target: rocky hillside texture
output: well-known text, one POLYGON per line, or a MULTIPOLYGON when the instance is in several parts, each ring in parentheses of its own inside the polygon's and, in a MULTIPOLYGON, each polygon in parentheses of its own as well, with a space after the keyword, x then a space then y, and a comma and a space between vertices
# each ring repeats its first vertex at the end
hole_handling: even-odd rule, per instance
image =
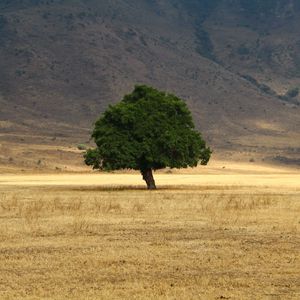
POLYGON ((0 163, 20 162, 32 157, 23 152, 10 152, 11 146, 33 144, 60 147, 87 141, 93 121, 109 104, 120 100, 122 95, 130 91, 135 83, 145 83, 177 94, 185 99, 192 110, 197 124, 219 157, 237 159, 242 155, 246 160, 254 158, 297 164, 300 154, 299 112, 300 62, 300 2, 296 0, 140 0, 133 1, 124 0, 0 0, 0 163))

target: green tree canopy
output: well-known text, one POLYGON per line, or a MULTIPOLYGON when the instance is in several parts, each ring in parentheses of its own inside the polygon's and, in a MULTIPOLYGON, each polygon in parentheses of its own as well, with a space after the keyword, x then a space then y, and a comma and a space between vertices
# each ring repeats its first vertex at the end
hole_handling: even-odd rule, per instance
POLYGON ((109 170, 130 169, 138 170, 142 173, 143 178, 146 182, 149 189, 153 189, 157 188, 151 171, 167 167, 178 168, 196 167, 199 162, 204 165, 208 162, 212 151, 206 145, 200 134, 195 128, 190 111, 184 101, 174 95, 159 91, 151 87, 143 85, 138 85, 131 94, 125 95, 122 101, 115 105, 111 105, 104 113, 96 123, 92 136, 97 146, 96 148, 87 150, 84 156, 86 165, 91 165, 95 169, 109 170))

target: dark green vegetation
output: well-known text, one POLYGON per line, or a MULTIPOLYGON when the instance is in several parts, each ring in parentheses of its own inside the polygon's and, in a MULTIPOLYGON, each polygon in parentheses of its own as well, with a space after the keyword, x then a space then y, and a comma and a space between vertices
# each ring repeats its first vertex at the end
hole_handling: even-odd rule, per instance
POLYGON ((134 91, 130 94, 125 96, 121 102, 108 108, 101 118, 96 123, 92 136, 98 148, 88 150, 85 155, 85 163, 92 166, 96 169, 109 170, 130 169, 139 170, 147 184, 148 189, 156 189, 155 182, 151 171, 168 167, 175 168, 196 167, 199 161, 203 164, 207 164, 211 155, 211 151, 206 145, 199 132, 195 130, 191 114, 185 103, 180 99, 174 95, 161 92, 153 88, 143 85, 135 87, 134 91))

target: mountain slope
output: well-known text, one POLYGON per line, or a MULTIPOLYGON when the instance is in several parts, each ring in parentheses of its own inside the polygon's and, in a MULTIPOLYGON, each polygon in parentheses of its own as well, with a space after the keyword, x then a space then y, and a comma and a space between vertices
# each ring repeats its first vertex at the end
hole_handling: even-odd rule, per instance
POLYGON ((0 87, 1 101, 0 118, 2 122, 3 141, 11 140, 14 134, 22 132, 28 135, 56 136, 60 134, 65 136, 65 145, 75 140, 87 140, 93 121, 109 104, 117 101, 137 83, 145 83, 177 94, 185 99, 193 112, 197 125, 220 157, 234 155, 242 151, 248 157, 256 156, 257 151, 262 157, 285 155, 294 159, 299 155, 299 114, 298 97, 280 97, 289 89, 299 84, 297 26, 299 11, 296 1, 274 1, 269 6, 261 7, 258 2, 249 7, 246 1, 235 1, 216 0, 212 1, 154 0, 129 1, 123 0, 106 1, 34 0, 2 1, 0 3, 0 87))

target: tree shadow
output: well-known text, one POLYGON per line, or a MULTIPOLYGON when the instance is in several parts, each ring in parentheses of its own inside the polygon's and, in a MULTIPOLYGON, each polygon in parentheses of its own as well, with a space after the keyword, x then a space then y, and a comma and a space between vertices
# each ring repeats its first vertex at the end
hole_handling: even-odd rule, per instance
POLYGON ((219 190, 239 189, 242 187, 230 186, 205 185, 201 186, 202 185, 159 185, 156 190, 148 190, 146 186, 138 185, 101 185, 97 186, 81 186, 67 187, 68 190, 80 192, 89 191, 110 192, 117 191, 115 192, 122 191, 145 191, 151 193, 162 191, 188 191, 186 190, 195 191, 219 190))

